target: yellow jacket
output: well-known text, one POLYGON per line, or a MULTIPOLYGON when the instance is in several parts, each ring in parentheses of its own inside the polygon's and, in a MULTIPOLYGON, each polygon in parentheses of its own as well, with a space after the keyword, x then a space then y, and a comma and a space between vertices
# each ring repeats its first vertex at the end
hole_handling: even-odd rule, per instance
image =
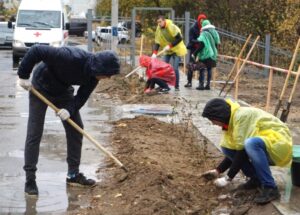
MULTIPOLYGON (((159 44, 161 47, 165 47, 165 46, 170 44, 175 40, 175 36, 179 33, 181 34, 181 33, 180 29, 171 21, 172 20, 166 19, 166 27, 164 28, 159 27, 161 26, 157 26, 155 34, 155 43, 159 44)), ((167 50, 166 54, 171 54, 175 53, 178 56, 184 56, 187 52, 187 50, 185 45, 182 41, 177 44, 177 45, 173 47, 168 51, 167 50)))
POLYGON ((264 142, 266 146, 267 151, 272 161, 278 166, 285 166, 290 164, 292 156, 292 138, 288 127, 276 117, 262 110, 256 108, 250 107, 240 107, 240 105, 230 100, 225 100, 231 107, 231 115, 229 123, 228 130, 224 132, 223 138, 221 142, 221 146, 231 149, 236 150, 240 150, 244 148, 244 143, 247 138, 254 137, 260 137, 264 142))

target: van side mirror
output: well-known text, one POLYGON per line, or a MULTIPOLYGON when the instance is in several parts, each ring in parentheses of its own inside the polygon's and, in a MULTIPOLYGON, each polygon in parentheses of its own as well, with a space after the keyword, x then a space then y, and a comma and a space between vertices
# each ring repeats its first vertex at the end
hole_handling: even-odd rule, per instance
POLYGON ((13 28, 12 22, 10 21, 8 21, 8 25, 7 25, 9 29, 13 28))
POLYGON ((66 23, 65 26, 66 30, 69 30, 70 28, 70 23, 66 23))

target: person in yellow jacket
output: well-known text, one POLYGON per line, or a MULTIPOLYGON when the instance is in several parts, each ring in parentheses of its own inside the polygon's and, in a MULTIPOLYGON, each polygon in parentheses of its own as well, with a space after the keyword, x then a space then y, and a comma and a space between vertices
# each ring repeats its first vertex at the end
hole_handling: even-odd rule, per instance
POLYGON ((158 51, 160 46, 163 47, 164 54, 163 59, 166 63, 170 62, 171 58, 173 58, 173 65, 172 65, 174 69, 176 77, 175 90, 179 90, 179 67, 180 57, 186 55, 187 51, 185 44, 184 45, 183 40, 181 32, 178 26, 175 25, 171 20, 163 18, 165 17, 161 15, 159 15, 157 21, 158 25, 156 29, 155 36, 155 43, 153 51, 152 58, 156 58, 157 54, 158 51))
MULTIPOLYGON (((289 129, 287 125, 274 116, 260 109, 252 107, 240 107, 239 104, 228 99, 215 98, 207 102, 202 114, 203 117, 207 118, 214 124, 222 127, 224 131, 223 138, 221 142, 221 147, 222 151, 225 155, 225 159, 216 169, 207 171, 204 175, 210 175, 216 177, 221 173, 234 166, 239 162, 240 168, 246 176, 250 178, 246 183, 240 186, 240 188, 249 189, 261 187, 261 193, 253 200, 259 204, 264 204, 281 197, 270 169, 270 165, 282 166, 287 166, 291 163, 292 155, 292 138, 289 129), (245 151, 245 157, 237 160, 236 157, 240 155, 242 151, 245 151), (224 162, 227 158, 227 164, 224 162)), ((219 187, 225 187, 233 179, 227 176, 215 180, 215 184, 219 187)))

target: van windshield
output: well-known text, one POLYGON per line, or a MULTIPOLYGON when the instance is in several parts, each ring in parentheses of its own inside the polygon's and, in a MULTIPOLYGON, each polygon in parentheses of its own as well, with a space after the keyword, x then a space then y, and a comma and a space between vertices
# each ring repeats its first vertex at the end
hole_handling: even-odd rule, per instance
POLYGON ((60 28, 61 26, 61 12, 59 11, 50 11, 30 10, 20 10, 18 16, 17 23, 17 27, 21 27, 40 28, 60 28))

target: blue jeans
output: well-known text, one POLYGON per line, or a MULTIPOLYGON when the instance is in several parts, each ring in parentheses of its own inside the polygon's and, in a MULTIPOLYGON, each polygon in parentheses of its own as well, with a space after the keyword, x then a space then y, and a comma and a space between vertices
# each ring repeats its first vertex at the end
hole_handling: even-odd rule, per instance
POLYGON ((180 57, 175 54, 170 54, 172 55, 164 55, 163 57, 163 61, 167 63, 169 63, 171 59, 172 58, 173 58, 173 62, 172 66, 175 72, 176 79, 175 88, 179 88, 179 67, 180 57))
POLYGON ((274 164, 269 157, 264 141, 261 138, 257 137, 247 138, 244 144, 245 149, 252 164, 255 170, 256 174, 262 185, 262 186, 267 187, 276 187, 276 185, 269 166, 274 164))
MULTIPOLYGON (((276 187, 276 185, 269 166, 271 164, 272 166, 273 162, 270 159, 266 150, 265 144, 261 138, 257 137, 253 137, 245 140, 244 147, 247 154, 249 158, 249 162, 247 162, 243 165, 242 170, 244 174, 248 177, 253 178, 257 177, 263 187, 276 187)), ((233 158, 237 150, 233 150, 226 148, 223 147, 221 148, 223 152, 229 159, 233 160, 233 158)))
POLYGON ((201 69, 200 72, 199 82, 204 84, 205 75, 204 74, 205 70, 207 70, 207 84, 205 85, 210 86, 211 76, 212 72, 212 68, 208 68, 208 67, 205 69, 201 69))

